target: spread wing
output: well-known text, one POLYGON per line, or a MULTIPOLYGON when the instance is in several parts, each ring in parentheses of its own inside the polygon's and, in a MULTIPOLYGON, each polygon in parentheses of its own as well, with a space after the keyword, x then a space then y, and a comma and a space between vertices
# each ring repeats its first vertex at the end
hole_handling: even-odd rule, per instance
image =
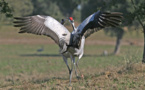
POLYGON ((15 19, 14 23, 15 25, 13 26, 17 27, 21 27, 19 33, 30 33, 39 35, 43 35, 51 37, 59 46, 59 41, 63 39, 65 39, 67 43, 69 43, 70 33, 65 27, 56 20, 53 18, 49 16, 36 15, 36 16, 21 17, 17 17, 13 18, 15 19))
POLYGON ((86 38, 92 34, 93 33, 103 28, 111 26, 111 27, 115 27, 119 25, 121 21, 121 20, 123 17, 122 18, 122 13, 117 12, 113 12, 109 13, 110 12, 103 12, 99 11, 95 13, 86 18, 77 28, 77 33, 82 36, 84 35, 85 37, 86 38))

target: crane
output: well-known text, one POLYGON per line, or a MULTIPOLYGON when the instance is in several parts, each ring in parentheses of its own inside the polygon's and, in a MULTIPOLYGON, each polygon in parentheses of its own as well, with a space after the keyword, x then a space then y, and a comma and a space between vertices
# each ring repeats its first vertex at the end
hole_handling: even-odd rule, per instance
POLYGON ((79 70, 78 63, 79 61, 82 57, 84 53, 84 51, 85 39, 93 33, 104 28, 109 27, 115 27, 119 25, 120 25, 121 19, 123 18, 122 13, 118 12, 107 12, 97 11, 89 16, 77 27, 75 27, 74 21, 72 17, 69 17, 68 19, 71 24, 73 28, 73 32, 69 32, 67 28, 63 25, 64 23, 64 19, 60 24, 57 20, 50 16, 41 15, 37 15, 24 17, 14 17, 14 26, 16 27, 20 27, 20 29, 19 33, 30 33, 38 35, 44 35, 49 37, 52 38, 59 47, 60 49, 59 51, 62 56, 65 63, 69 71, 69 81, 70 85, 71 83, 73 68, 75 69, 75 73, 78 78, 77 67, 79 70), (68 58, 70 58, 72 64, 71 65, 70 67, 68 64, 68 58), (78 60, 76 62, 75 59, 76 55, 78 58, 78 60))

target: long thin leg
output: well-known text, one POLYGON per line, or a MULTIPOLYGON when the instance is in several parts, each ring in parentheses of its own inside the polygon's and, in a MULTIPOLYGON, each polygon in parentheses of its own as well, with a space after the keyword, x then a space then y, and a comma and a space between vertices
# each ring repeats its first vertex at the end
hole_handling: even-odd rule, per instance
POLYGON ((84 77, 79 68, 78 64, 80 59, 78 59, 76 63, 76 65, 80 73, 82 78, 84 78, 84 77))
POLYGON ((79 68, 78 63, 82 56, 83 56, 84 52, 84 47, 85 41, 85 37, 83 36, 81 41, 81 45, 79 49, 75 49, 76 51, 77 52, 73 54, 78 55, 79 55, 79 57, 76 63, 76 65, 80 73, 82 78, 83 78, 83 76, 79 68))
POLYGON ((72 76, 73 68, 75 66, 74 62, 75 64, 75 59, 70 53, 71 63, 71 68, 70 72, 71 70, 70 75, 70 85, 71 83, 72 76))
POLYGON ((70 56, 72 57, 71 58, 72 62, 71 60, 72 64, 70 65, 74 65, 76 77, 78 77, 77 68, 76 69, 75 57, 70 56))
POLYGON ((63 58, 63 59, 65 63, 66 64, 69 71, 69 75, 71 71, 67 61, 67 59, 64 55, 63 58))
POLYGON ((75 72, 77 79, 78 77, 77 68, 76 67, 76 63, 74 61, 75 72))

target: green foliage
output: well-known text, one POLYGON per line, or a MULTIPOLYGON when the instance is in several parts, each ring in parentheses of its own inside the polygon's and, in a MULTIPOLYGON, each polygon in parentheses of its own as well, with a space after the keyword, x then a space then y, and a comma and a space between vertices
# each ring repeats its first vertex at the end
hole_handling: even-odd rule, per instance
POLYGON ((77 9, 75 9, 72 15, 72 16, 76 22, 80 22, 81 20, 81 11, 77 9))
MULTIPOLYGON (((10 10, 13 10, 13 16, 21 16, 36 15, 38 14, 43 15, 41 14, 45 15, 49 15, 55 18, 60 21, 63 18, 65 18, 69 16, 73 16, 75 20, 76 18, 78 22, 81 14, 79 10, 77 10, 77 6, 82 3, 80 2, 84 0, 22 0, 24 1, 20 0, 5 0, 4 4, 3 5, 1 0, 0 4, 1 6, 4 5, 4 7, 1 12, 5 12, 8 17, 10 10), (9 3, 9 7, 7 6, 9 3), (7 14, 6 12, 7 10, 7 14)), ((6 18, 2 16, 1 22, 5 21, 6 18)))
POLYGON ((33 13, 31 14, 36 15, 38 14, 43 15, 49 15, 57 19, 57 20, 61 20, 63 17, 62 13, 61 12, 59 7, 56 2, 53 1, 55 0, 31 0, 32 3, 34 8, 33 11, 33 13))
POLYGON ((6 0, 9 4, 10 7, 13 11, 13 15, 16 16, 26 16, 31 14, 33 10, 33 6, 31 2, 29 1, 31 0, 6 0))
POLYGON ((73 16, 75 20, 76 18, 78 22, 81 14, 79 10, 78 11, 77 6, 81 4, 82 3, 87 2, 83 0, 31 0, 32 4, 33 2, 33 7, 35 7, 33 11, 33 15, 38 14, 50 15, 51 16, 57 19, 57 20, 61 20, 63 18, 70 17, 68 16, 73 16))
POLYGON ((1 2, 0 0, 0 13, 4 13, 6 17, 12 17, 13 16, 12 13, 12 8, 11 10, 7 2, 4 1, 6 0, 2 0, 1 2))
POLYGON ((71 16, 73 13, 74 9, 76 9, 79 4, 80 4, 81 0, 55 0, 57 3, 59 7, 63 14, 63 15, 67 16, 71 16))
POLYGON ((100 0, 95 1, 97 0, 90 0, 86 3, 83 3, 82 8, 81 14, 82 13, 81 19, 82 21, 91 14, 97 11, 103 7, 104 5, 104 1, 100 0))
POLYGON ((135 20, 138 20, 142 27, 144 28, 145 24, 145 1, 135 2, 137 1, 131 0, 132 2, 132 4, 134 8, 134 12, 132 13, 134 17, 135 20))
MULTIPOLYGON (((8 3, 5 4, 9 6, 5 8, 4 11, 7 11, 9 16, 11 16, 13 14, 14 17, 19 16, 24 16, 31 15, 31 14, 33 11, 33 6, 31 2, 29 1, 31 0, 6 0, 4 1, 8 3)), ((3 15, 1 15, 0 22, 4 24, 12 24, 12 18, 8 18, 3 15)))

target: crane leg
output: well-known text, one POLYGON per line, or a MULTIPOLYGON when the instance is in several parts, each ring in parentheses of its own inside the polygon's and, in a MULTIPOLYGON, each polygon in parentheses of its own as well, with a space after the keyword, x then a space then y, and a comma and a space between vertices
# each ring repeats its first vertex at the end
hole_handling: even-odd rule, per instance
POLYGON ((71 63, 74 65, 76 77, 79 81, 80 77, 78 76, 77 69, 75 61, 75 57, 73 58, 72 59, 73 62, 71 63))
POLYGON ((79 79, 79 77, 77 72, 76 63, 74 62, 75 73, 77 78, 79 79))
POLYGON ((74 57, 70 54, 71 61, 71 65, 70 76, 70 85, 71 83, 72 76, 73 70, 74 65, 76 68, 75 63, 75 57, 74 57))
POLYGON ((72 76, 73 70, 73 64, 70 71, 70 85, 71 83, 72 76))
POLYGON ((80 59, 78 59, 76 63, 77 69, 78 67, 79 73, 80 73, 82 78, 84 78, 84 77, 79 68, 78 64, 80 59))
POLYGON ((65 63, 66 64, 69 71, 69 75, 71 71, 67 61, 67 59, 64 55, 63 58, 63 59, 65 63))

